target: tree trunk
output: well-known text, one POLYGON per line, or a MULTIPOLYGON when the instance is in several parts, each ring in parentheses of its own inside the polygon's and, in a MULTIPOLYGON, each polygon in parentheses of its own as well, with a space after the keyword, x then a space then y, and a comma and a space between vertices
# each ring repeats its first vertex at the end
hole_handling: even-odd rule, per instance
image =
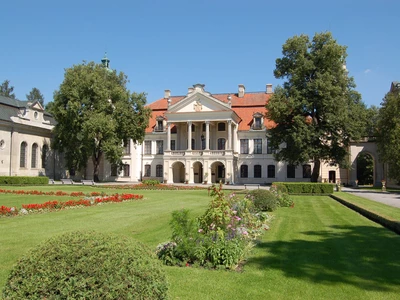
POLYGON ((320 173, 320 167, 321 161, 319 160, 314 160, 314 165, 311 177, 311 182, 318 182, 319 177, 320 173))
POLYGON ((99 167, 101 160, 102 154, 101 152, 92 157, 93 165, 93 178, 94 182, 99 182, 99 167))

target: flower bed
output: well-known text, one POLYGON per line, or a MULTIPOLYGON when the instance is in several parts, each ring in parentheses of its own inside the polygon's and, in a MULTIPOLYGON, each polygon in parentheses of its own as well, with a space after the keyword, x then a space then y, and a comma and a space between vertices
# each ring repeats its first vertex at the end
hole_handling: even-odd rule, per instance
POLYGON ((48 195, 53 196, 51 195, 60 196, 70 196, 75 197, 92 196, 98 196, 103 195, 101 196, 106 196, 106 194, 94 191, 86 194, 82 192, 73 192, 69 193, 62 191, 52 191, 46 192, 35 190, 10 190, 0 189, 0 193, 8 194, 29 195, 48 195))
POLYGON ((98 197, 82 198, 78 200, 59 201, 55 200, 43 203, 23 204, 21 209, 19 211, 16 207, 12 207, 0 206, 0 216, 8 216, 25 215, 29 213, 55 211, 68 208, 85 207, 99 205, 105 203, 117 203, 135 200, 143 199, 143 195, 131 194, 115 194, 110 196, 98 197))

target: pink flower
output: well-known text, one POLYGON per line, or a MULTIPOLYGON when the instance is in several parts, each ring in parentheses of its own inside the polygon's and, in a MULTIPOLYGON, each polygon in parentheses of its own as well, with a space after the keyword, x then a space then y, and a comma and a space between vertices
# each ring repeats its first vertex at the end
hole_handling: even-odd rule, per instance
POLYGON ((199 233, 203 232, 203 229, 200 228, 198 231, 199 233))

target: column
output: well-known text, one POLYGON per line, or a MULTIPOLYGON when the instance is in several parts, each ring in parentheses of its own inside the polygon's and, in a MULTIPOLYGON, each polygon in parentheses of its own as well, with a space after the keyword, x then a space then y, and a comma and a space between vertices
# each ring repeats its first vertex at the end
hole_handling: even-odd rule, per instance
POLYGON ((167 144, 166 151, 170 151, 171 149, 170 144, 171 146, 171 125, 168 121, 167 124, 167 144))
POLYGON ((210 150, 209 141, 210 137, 209 130, 209 125, 210 125, 209 121, 204 122, 206 123, 206 141, 205 150, 210 150))
POLYGON ((192 141, 192 122, 190 121, 186 124, 188 124, 188 143, 187 150, 192 150, 191 139, 192 141))
POLYGON ((228 141, 227 150, 231 150, 232 148, 232 130, 231 125, 232 127, 232 121, 230 120, 229 119, 227 123, 228 125, 228 141))
POLYGON ((238 136, 237 137, 238 124, 234 124, 234 128, 233 141, 233 152, 237 152, 237 148, 238 136))

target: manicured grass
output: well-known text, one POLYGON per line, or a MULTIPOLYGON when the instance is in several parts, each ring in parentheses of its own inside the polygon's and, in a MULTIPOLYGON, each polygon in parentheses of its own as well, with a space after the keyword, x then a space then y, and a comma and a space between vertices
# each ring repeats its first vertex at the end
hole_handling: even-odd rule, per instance
POLYGON ((342 192, 337 192, 334 194, 345 200, 369 211, 376 213, 381 216, 388 217, 388 219, 396 220, 400 220, 400 208, 389 206, 385 204, 367 199, 354 195, 350 193, 342 192))
MULTIPOLYGON (((400 292, 400 242, 399 236, 364 218, 328 197, 320 196, 295 196, 295 208, 280 208, 276 213, 270 229, 255 248, 241 272, 215 271, 192 268, 165 267, 168 277, 172 299, 397 299, 400 292)), ((49 237, 63 232, 86 228, 115 233, 135 237, 154 249, 157 244, 169 240, 170 232, 168 224, 172 210, 184 208, 191 209, 193 217, 202 214, 210 199, 205 191, 136 191, 145 195, 146 200, 117 204, 108 204, 103 206, 10 218, 0 218, 0 227, 2 231, 0 238, 0 290, 4 284, 7 274, 14 262, 30 248, 49 237)), ((0 194, 0 203, 5 196, 0 194)), ((68 187, 72 191, 79 191, 68 187)))

